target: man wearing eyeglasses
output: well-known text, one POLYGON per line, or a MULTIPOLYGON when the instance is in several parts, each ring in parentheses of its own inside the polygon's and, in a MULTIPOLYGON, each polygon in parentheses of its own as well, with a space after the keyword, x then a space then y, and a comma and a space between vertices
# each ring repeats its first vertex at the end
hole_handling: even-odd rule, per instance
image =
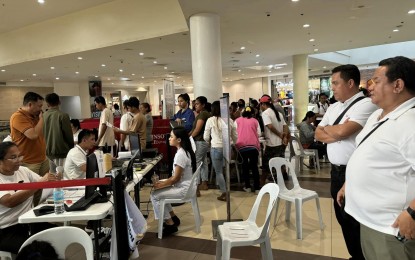
POLYGON ((405 57, 400 56, 383 60, 375 71, 373 79, 374 83, 368 88, 372 102, 380 107, 369 118, 365 126, 356 139, 357 148, 352 155, 347 166, 346 175, 346 183, 339 192, 337 198, 338 203, 342 203, 344 198, 346 198, 345 210, 360 223, 360 233, 362 249, 366 259, 386 259, 413 260, 415 256, 415 133, 415 61, 405 57))
MULTIPOLYGON (((43 117, 42 113, 43 101, 43 97, 36 93, 32 92, 27 92, 24 97, 23 102, 23 106, 11 116, 10 121, 11 136, 13 141, 18 147, 23 157, 22 165, 28 168, 43 177, 49 170, 49 163, 46 157, 46 145, 43 133, 43 117)), ((41 194, 37 193, 34 199, 34 204, 37 205, 41 194)))

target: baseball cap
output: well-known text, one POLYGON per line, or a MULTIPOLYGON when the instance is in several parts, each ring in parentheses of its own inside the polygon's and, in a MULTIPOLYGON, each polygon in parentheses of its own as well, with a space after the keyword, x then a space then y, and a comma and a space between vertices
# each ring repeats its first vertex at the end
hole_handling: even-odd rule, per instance
POLYGON ((267 96, 264 96, 260 98, 259 102, 262 103, 272 103, 272 102, 271 98, 267 96))

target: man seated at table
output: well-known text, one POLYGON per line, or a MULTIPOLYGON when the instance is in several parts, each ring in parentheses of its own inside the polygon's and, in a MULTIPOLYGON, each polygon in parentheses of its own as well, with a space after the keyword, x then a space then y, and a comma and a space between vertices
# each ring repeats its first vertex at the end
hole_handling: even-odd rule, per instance
MULTIPOLYGON (((29 236, 29 226, 17 223, 19 216, 31 210, 33 201, 33 194, 39 190, 37 189, 33 190, 0 190, 0 251, 5 251, 17 254, 20 247, 29 236)), ((18 148, 14 142, 4 142, 0 144, 0 184, 10 184, 51 181, 56 181, 55 174, 47 173, 42 177, 25 167, 20 165, 23 159, 18 148)), ((48 223, 33 223, 31 228, 32 234, 54 226, 48 223)))
POLYGON ((86 178, 86 158, 88 151, 94 148, 95 144, 95 136, 93 132, 84 128, 78 135, 78 144, 68 152, 64 167, 64 179, 70 179, 68 180, 77 179, 82 179, 86 178))

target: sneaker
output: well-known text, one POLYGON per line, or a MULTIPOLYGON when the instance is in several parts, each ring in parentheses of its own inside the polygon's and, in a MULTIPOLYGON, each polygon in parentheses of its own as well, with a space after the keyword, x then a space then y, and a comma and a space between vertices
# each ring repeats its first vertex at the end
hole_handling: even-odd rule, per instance
POLYGON ((251 188, 245 188, 245 187, 242 189, 246 192, 250 193, 251 192, 251 188))
POLYGON ((93 226, 92 221, 87 221, 87 224, 85 228, 83 229, 88 233, 92 233, 93 231, 93 226))
POLYGON ((222 193, 218 198, 217 196, 217 200, 224 201, 226 202, 226 193, 222 193))
POLYGON ((163 232, 163 236, 167 236, 177 232, 178 230, 178 228, 176 226, 172 225, 165 225, 162 232, 163 232))
POLYGON ((174 224, 176 227, 180 226, 180 220, 176 215, 172 217, 172 219, 174 223, 174 224))

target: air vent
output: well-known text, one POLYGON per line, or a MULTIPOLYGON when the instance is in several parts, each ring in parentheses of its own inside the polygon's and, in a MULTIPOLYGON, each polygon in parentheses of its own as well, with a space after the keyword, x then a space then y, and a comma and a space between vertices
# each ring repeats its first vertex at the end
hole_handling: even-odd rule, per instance
POLYGON ((231 54, 239 55, 245 53, 242 51, 234 51, 236 52, 231 52, 231 54))
POLYGON ((154 57, 145 57, 142 59, 149 60, 156 60, 156 58, 154 57))
POLYGON ((166 64, 162 64, 158 63, 154 65, 158 66, 162 66, 163 67, 168 65, 166 64))
POLYGON ((229 62, 235 63, 240 62, 240 60, 230 60, 229 62))
POLYGON ((126 48, 122 50, 128 51, 132 51, 134 50, 130 48, 126 48))

